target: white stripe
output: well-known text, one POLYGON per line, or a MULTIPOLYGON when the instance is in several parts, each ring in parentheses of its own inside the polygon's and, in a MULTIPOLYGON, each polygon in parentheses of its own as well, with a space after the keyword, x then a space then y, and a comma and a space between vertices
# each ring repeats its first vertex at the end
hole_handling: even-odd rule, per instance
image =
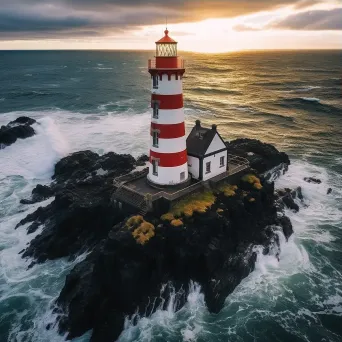
POLYGON ((182 108, 178 109, 159 109, 158 114, 158 118, 153 118, 153 109, 152 112, 152 116, 151 120, 153 123, 166 124, 176 124, 184 122, 184 110, 185 109, 182 108))
POLYGON ((166 95, 172 95, 181 94, 183 93, 182 86, 182 81, 179 76, 177 81, 174 74, 173 76, 172 74, 170 82, 168 79, 168 77, 165 73, 162 77, 162 80, 158 79, 158 88, 156 89, 153 88, 153 81, 152 79, 152 84, 151 88, 152 88, 151 92, 155 94, 166 95))
POLYGON ((184 136, 182 137, 171 139, 163 139, 159 138, 159 142, 158 147, 154 147, 153 144, 153 139, 154 138, 150 137, 150 142, 151 150, 155 152, 164 153, 175 153, 184 151, 186 148, 186 137, 184 136))
POLYGON ((149 167, 149 172, 148 179, 154 183, 161 185, 169 185, 178 184, 183 182, 187 180, 188 176, 188 167, 187 163, 183 164, 183 165, 175 167, 159 167, 158 165, 158 175, 153 175, 153 168, 151 163, 149 167), (181 173, 184 172, 184 179, 181 180, 181 173))

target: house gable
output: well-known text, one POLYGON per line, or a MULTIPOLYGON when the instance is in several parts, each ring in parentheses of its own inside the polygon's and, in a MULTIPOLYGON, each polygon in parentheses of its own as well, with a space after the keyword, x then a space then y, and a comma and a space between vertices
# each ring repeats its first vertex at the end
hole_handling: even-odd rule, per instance
POLYGON ((225 144, 222 139, 217 132, 216 133, 209 146, 205 153, 205 155, 210 154, 217 151, 220 151, 227 148, 225 144))

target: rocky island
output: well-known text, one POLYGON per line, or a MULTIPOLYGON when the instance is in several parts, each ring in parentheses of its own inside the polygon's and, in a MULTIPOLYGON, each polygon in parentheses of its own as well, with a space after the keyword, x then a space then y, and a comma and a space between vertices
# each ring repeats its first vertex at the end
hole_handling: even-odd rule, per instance
POLYGON ((209 311, 215 313, 222 309, 225 299, 248 274, 253 271, 257 257, 257 246, 265 254, 272 254, 279 258, 279 234, 284 234, 287 240, 293 232, 291 223, 284 213, 285 206, 295 211, 299 208, 293 199, 302 197, 300 189, 286 189, 276 192, 270 178, 285 172, 290 162, 289 157, 271 145, 250 139, 240 139, 226 143, 230 152, 248 159, 252 168, 233 184, 224 183, 217 187, 193 194, 175 203, 168 212, 161 215, 151 212, 145 215, 125 215, 112 204, 112 195, 114 191, 113 178, 132 171, 146 162, 146 155, 136 159, 129 155, 121 155, 111 152, 101 156, 91 151, 76 152, 60 160, 55 166, 55 170, 50 186, 38 185, 32 192, 31 198, 22 200, 23 204, 37 203, 52 196, 52 202, 45 207, 41 207, 17 224, 27 224, 28 234, 42 227, 41 231, 21 253, 24 258, 31 258, 32 264, 63 257, 73 258, 87 251, 85 259, 77 264, 67 277, 63 288, 56 302, 57 323, 59 331, 71 339, 92 330, 91 342, 107 342, 116 340, 123 329, 125 317, 138 313, 142 315, 151 315, 155 310, 166 306, 168 297, 172 291, 177 293, 177 309, 181 308, 186 301, 189 282, 194 281, 200 284, 209 311))

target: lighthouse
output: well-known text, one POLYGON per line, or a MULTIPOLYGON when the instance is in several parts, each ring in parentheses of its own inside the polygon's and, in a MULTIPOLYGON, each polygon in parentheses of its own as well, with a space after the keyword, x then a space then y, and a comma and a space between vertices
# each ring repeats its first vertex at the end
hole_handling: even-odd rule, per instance
POLYGON ((184 66, 184 61, 177 55, 177 42, 169 36, 169 32, 166 28, 164 37, 156 42, 156 51, 155 58, 149 61, 148 70, 151 75, 151 109, 150 148, 148 181, 153 185, 160 186, 169 186, 182 184, 187 182, 189 177, 188 172, 186 141, 184 118, 182 79, 185 71, 184 66))

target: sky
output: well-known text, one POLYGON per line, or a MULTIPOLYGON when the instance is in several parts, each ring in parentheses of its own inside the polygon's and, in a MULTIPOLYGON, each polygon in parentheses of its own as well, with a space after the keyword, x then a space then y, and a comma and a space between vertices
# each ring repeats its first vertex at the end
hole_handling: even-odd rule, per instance
POLYGON ((342 0, 0 0, 0 49, 119 49, 150 50, 154 49, 154 42, 162 37, 167 20, 171 37, 178 41, 180 50, 213 53, 219 52, 262 49, 342 49, 342 0))

